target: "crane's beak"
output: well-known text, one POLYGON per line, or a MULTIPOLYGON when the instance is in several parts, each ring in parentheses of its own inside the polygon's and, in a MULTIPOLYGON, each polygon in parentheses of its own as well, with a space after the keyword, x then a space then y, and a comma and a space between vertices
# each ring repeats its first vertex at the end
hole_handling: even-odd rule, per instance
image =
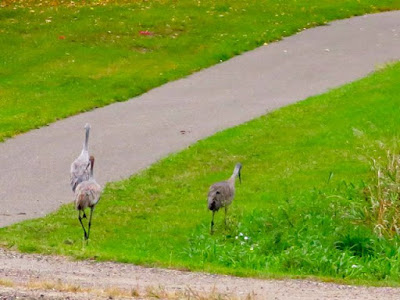
POLYGON ((91 164, 91 162, 89 162, 86 168, 86 171, 88 169, 91 164))
POLYGON ((240 185, 241 183, 241 172, 240 169, 238 174, 240 185))

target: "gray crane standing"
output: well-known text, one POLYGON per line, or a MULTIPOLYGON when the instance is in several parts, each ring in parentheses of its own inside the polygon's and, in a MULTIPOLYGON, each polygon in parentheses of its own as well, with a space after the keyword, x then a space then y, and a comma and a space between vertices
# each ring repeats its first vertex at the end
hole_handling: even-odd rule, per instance
POLYGON ((77 186, 75 192, 75 207, 78 211, 78 218, 84 232, 84 236, 85 240, 89 239, 93 211, 97 203, 99 202, 102 190, 100 185, 96 181, 93 176, 94 161, 94 157, 90 156, 89 160, 90 170, 90 175, 88 180, 80 182, 77 186), (88 226, 88 231, 86 232, 85 228, 82 222, 81 212, 83 212, 83 216, 86 217, 84 211, 86 208, 90 208, 90 214, 88 226))
POLYGON ((225 181, 215 183, 210 186, 208 194, 208 209, 212 211, 211 234, 213 233, 214 219, 214 215, 216 211, 223 207, 225 208, 225 227, 226 225, 226 218, 228 207, 232 202, 235 194, 235 180, 238 176, 241 184, 241 170, 242 166, 241 163, 236 163, 233 173, 229 179, 225 181))
POLYGON ((74 192, 79 183, 85 181, 89 179, 89 172, 88 168, 89 164, 89 157, 88 146, 90 127, 91 129, 90 124, 87 123, 84 128, 85 128, 86 132, 85 137, 85 141, 83 147, 83 148, 80 154, 71 165, 70 172, 70 182, 73 193, 74 192))

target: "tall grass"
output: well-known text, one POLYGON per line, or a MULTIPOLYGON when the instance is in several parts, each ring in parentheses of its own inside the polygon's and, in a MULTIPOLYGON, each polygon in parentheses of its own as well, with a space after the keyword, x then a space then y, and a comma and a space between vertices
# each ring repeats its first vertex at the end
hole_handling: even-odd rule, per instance
POLYGON ((399 236, 400 232, 400 155, 397 151, 387 150, 385 159, 384 160, 377 158, 371 159, 371 169, 373 173, 373 178, 372 183, 368 184, 364 189, 364 195, 367 203, 365 207, 364 220, 369 222, 374 229, 374 231, 380 238, 393 238, 399 236))

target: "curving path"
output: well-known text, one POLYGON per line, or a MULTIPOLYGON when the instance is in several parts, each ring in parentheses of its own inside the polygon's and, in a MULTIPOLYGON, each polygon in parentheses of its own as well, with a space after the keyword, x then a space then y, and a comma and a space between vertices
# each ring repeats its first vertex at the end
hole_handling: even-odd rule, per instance
POLYGON ((400 11, 358 17, 334 22, 328 25, 307 30, 278 42, 254 50, 180 80, 166 84, 130 101, 114 104, 56 122, 46 127, 23 134, 0 144, 0 226, 4 226, 26 219, 40 217, 56 209, 63 203, 72 202, 73 196, 69 186, 69 165, 80 152, 84 134, 83 125, 89 121, 92 126, 90 149, 97 159, 97 178, 100 183, 122 179, 148 166, 169 153, 182 149, 194 142, 220 130, 252 119, 274 109, 322 92, 364 76, 383 63, 400 59, 400 11))

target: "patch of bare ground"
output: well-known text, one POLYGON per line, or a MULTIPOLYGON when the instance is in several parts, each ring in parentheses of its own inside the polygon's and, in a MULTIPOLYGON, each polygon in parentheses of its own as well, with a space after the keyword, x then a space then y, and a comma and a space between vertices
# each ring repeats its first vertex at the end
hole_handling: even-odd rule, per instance
MULTIPOLYGON (((182 299, 205 300, 227 300, 242 299, 237 296, 218 293, 214 290, 208 293, 195 291, 187 287, 184 291, 168 291, 161 287, 148 287, 141 292, 134 288, 129 291, 124 289, 116 288, 99 289, 93 288, 80 288, 75 285, 70 289, 68 284, 64 284, 59 282, 39 281, 35 281, 27 284, 15 285, 11 287, 4 287, 0 286, 0 299, 4 300, 7 299, 66 299, 73 300, 94 299, 98 300, 103 299, 160 299, 173 300, 182 299)), ((253 295, 249 294, 243 299, 254 299, 253 295)))
POLYGON ((143 299, 286 299, 400 299, 400 288, 351 286, 305 280, 267 280, 181 271, 166 269, 148 268, 127 264, 107 262, 81 261, 74 261, 64 257, 32 254, 26 254, 0 249, 0 299, 126 299, 130 298, 143 299))

